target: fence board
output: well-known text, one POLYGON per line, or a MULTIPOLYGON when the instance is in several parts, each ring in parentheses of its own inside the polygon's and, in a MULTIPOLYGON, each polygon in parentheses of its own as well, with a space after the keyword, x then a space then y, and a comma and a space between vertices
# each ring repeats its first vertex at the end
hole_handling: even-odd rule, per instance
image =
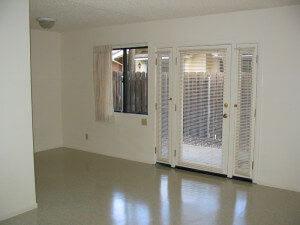
POLYGON ((116 111, 120 111, 124 110, 122 108, 122 84, 123 74, 122 72, 118 72, 117 74, 116 81, 116 111))
POLYGON ((117 96, 116 89, 116 82, 118 73, 117 71, 113 71, 113 78, 112 76, 113 84, 113 106, 115 110, 117 108, 117 104, 116 97, 117 96))
POLYGON ((130 112, 136 112, 135 102, 136 94, 136 87, 135 83, 136 85, 135 79, 136 81, 136 76, 135 72, 131 72, 127 74, 130 76, 130 112))
POLYGON ((113 71, 113 103, 115 111, 124 112, 140 113, 147 114, 148 103, 147 92, 148 94, 147 85, 147 73, 143 72, 128 72, 127 77, 123 77, 123 72, 117 71, 113 71), (123 103, 123 90, 125 87, 126 104, 123 103), (123 84, 124 81, 124 86, 123 84))
POLYGON ((136 107, 136 113, 141 113, 141 104, 142 98, 141 81, 141 74, 140 72, 136 72, 136 78, 135 82, 136 92, 135 105, 136 103, 135 109, 136 107))
POLYGON ((148 87, 147 83, 148 79, 146 78, 148 78, 147 73, 143 72, 142 71, 141 77, 142 75, 142 113, 147 113, 148 111, 148 96, 147 98, 148 94, 147 95, 148 91, 147 87, 148 87))

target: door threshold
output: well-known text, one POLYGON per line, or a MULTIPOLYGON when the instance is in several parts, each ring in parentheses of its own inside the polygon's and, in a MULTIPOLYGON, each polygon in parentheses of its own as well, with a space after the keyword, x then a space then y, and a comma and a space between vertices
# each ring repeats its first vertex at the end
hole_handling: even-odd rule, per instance
POLYGON ((156 165, 167 167, 171 167, 171 165, 166 163, 158 162, 156 162, 156 165))
MULTIPOLYGON (((179 166, 175 166, 175 169, 183 170, 192 172, 204 174, 220 177, 232 179, 246 182, 253 183, 252 179, 243 177, 234 176, 231 178, 227 177, 227 175, 223 174, 201 170, 190 168, 179 166)), ((156 162, 155 166, 156 165, 172 168, 170 164, 160 162, 156 162)))
POLYGON ((175 166, 175 169, 185 170, 187 171, 199 173, 204 174, 220 177, 231 179, 252 183, 252 179, 243 177, 234 176, 231 178, 227 177, 227 175, 223 174, 201 170, 195 169, 179 166, 175 166))
POLYGON ((253 183, 252 179, 243 177, 233 176, 232 179, 243 181, 253 183))
POLYGON ((227 175, 223 174, 219 174, 219 173, 212 172, 201 170, 189 168, 180 166, 175 166, 175 169, 185 170, 187 171, 199 173, 210 175, 221 177, 223 177, 227 178, 227 175))

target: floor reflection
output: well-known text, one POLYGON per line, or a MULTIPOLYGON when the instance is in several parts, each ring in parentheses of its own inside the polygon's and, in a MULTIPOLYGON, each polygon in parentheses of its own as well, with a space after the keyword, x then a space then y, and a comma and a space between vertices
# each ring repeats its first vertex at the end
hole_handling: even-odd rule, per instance
POLYGON ((234 219, 233 224, 243 225, 246 224, 246 216, 247 198, 247 192, 241 190, 237 190, 236 195, 235 205, 234 214, 234 219))
POLYGON ((136 202, 131 199, 126 199, 125 194, 123 193, 118 192, 114 192, 113 195, 112 200, 112 204, 111 209, 112 207, 112 219, 114 223, 115 224, 119 225, 132 224, 141 224, 146 225, 150 224, 150 217, 149 210, 147 204, 139 203, 141 202, 136 202))
POLYGON ((201 216, 206 217, 204 218, 209 218, 208 224, 215 224, 219 213, 220 207, 220 187, 215 185, 203 183, 204 182, 198 182, 191 180, 182 179, 181 184, 181 189, 182 211, 182 221, 187 221, 185 220, 189 219, 184 217, 195 217, 201 218, 201 216))
POLYGON ((126 224, 127 219, 126 217, 127 213, 126 210, 124 194, 116 192, 114 194, 113 192, 112 207, 112 218, 115 223, 121 225, 126 224))
POLYGON ((169 212, 169 207, 168 190, 168 176, 166 175, 161 175, 160 184, 160 192, 161 208, 161 212, 160 210, 161 216, 161 224, 165 225, 169 225, 170 223, 169 217, 170 219, 169 212))
POLYGON ((150 224, 150 218, 148 206, 145 204, 136 204, 134 208, 135 208, 135 213, 133 214, 135 217, 136 223, 134 224, 143 224, 147 225, 150 224))

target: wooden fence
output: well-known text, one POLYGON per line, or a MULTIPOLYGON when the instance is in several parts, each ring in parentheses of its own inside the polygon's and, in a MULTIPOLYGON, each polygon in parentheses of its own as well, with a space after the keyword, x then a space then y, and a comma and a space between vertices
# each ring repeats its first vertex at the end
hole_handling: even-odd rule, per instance
POLYGON ((127 75, 124 79, 123 72, 117 71, 113 71, 113 100, 114 110, 120 112, 125 112, 136 113, 147 114, 148 110, 148 103, 147 92, 148 94, 147 84, 148 80, 147 73, 143 72, 127 72, 127 75), (126 99, 122 99, 124 94, 126 99))

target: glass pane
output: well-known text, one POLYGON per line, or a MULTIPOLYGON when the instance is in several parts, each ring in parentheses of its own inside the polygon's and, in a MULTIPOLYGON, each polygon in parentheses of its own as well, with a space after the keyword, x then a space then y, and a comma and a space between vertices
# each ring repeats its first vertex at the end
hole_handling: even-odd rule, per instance
POLYGON ((181 70, 183 86, 183 140, 181 158, 182 161, 204 166, 220 168, 222 167, 222 137, 223 115, 223 99, 225 66, 225 51, 215 51, 211 51, 185 52, 181 54, 181 70))
POLYGON ((148 55, 148 48, 137 48, 135 49, 126 49, 127 62, 126 63, 127 69, 126 86, 125 91, 126 89, 126 100, 125 111, 135 113, 147 113, 148 102, 147 93, 147 89, 148 55))
POLYGON ((113 90, 113 97, 114 111, 120 112, 124 112, 137 113, 147 114, 148 110, 148 67, 148 48, 125 48, 123 49, 118 49, 112 50, 113 90))
POLYGON ((253 117, 254 113, 253 90, 253 65, 254 49, 239 49, 238 68, 238 106, 237 110, 236 149, 236 158, 235 173, 239 174, 250 177, 251 156, 251 152, 253 135, 253 117))
POLYGON ((159 59, 159 63, 161 75, 161 153, 160 157, 168 159, 168 143, 169 137, 168 139, 169 131, 168 133, 169 122, 168 124, 169 116, 169 100, 168 102, 169 94, 169 56, 167 55, 161 55, 159 59))

